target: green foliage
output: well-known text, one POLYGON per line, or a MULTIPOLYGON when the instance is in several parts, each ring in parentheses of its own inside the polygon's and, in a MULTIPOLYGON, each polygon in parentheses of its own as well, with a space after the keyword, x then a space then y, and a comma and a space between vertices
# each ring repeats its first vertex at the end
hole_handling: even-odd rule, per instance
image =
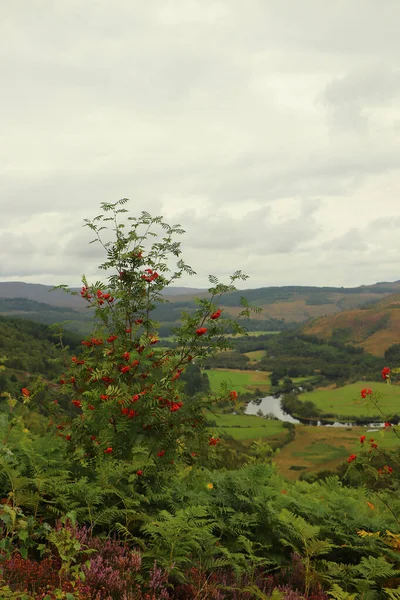
MULTIPOLYGON (((246 278, 237 271, 226 286, 211 275, 209 296, 197 299, 186 311, 170 347, 160 347, 154 309, 165 304, 164 288, 192 269, 181 260, 179 243, 174 238, 182 233, 180 225, 171 226, 143 212, 139 218, 127 217, 124 201, 101 205, 104 213, 86 222, 105 251, 106 282, 89 283, 83 277, 82 300, 93 314, 94 330, 71 358, 61 338, 60 343, 66 362, 58 393, 61 402, 48 409, 49 419, 38 413, 43 381, 16 395, 5 390, 0 413, 0 556, 6 562, 16 557, 57 557, 60 577, 77 586, 83 580, 96 549, 85 546, 74 525, 84 526, 86 539, 98 539, 116 535, 132 548, 140 549, 144 569, 139 579, 144 585, 155 572, 155 560, 172 585, 186 584, 192 569, 202 569, 207 583, 210 576, 228 572, 236 578, 220 586, 228 596, 242 581, 241 591, 255 598, 269 597, 262 585, 267 574, 275 585, 269 589, 274 599, 282 598, 277 585, 290 585, 308 600, 324 590, 337 600, 367 600, 379 597, 399 598, 393 583, 400 574, 400 501, 396 476, 384 485, 372 485, 363 475, 361 464, 351 464, 343 477, 327 477, 322 481, 289 483, 282 480, 273 463, 274 451, 270 440, 219 440, 220 431, 234 430, 238 422, 253 424, 253 416, 212 414, 222 401, 233 402, 229 382, 221 385, 219 393, 210 393, 200 366, 230 345, 229 332, 241 333, 241 326, 223 310, 223 294, 236 294, 235 283, 246 278), (345 487, 344 482, 353 469, 363 484, 345 487)), ((291 368, 308 369, 319 359, 323 369, 347 364, 358 369, 364 364, 377 365, 356 349, 344 347, 339 343, 323 344, 304 336, 285 334, 266 339, 264 365, 278 357, 274 377, 297 377, 285 370, 294 355, 302 358, 291 368)), ((39 328, 43 361, 57 359, 47 330, 39 328)), ((266 437, 284 432, 281 422, 263 420, 266 437)), ((254 297, 248 302, 239 299, 244 310, 239 318, 249 318, 254 297)), ((15 591, 0 581, 3 597, 16 598, 15 591)), ((365 447, 364 466, 373 472, 373 457, 365 447)), ((71 599, 75 594, 55 589, 56 597, 71 599)), ((24 337, 33 325, 15 325, 24 337)), ((12 357, 12 345, 7 342, 4 351, 12 357)), ((323 444, 314 447, 315 454, 325 452, 323 444)), ((287 426, 288 436, 295 436, 295 428, 287 426)), ((20 358, 30 353, 21 347, 20 358)), ((24 343, 33 344, 33 334, 24 343)))

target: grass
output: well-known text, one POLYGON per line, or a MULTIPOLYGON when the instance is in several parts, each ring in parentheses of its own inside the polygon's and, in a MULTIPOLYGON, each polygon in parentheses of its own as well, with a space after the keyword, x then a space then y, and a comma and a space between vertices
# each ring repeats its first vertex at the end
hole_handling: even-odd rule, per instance
POLYGON ((237 337, 235 338, 242 337, 257 337, 265 335, 276 335, 282 332, 280 331, 247 331, 244 335, 238 334, 228 334, 227 337, 237 337))
POLYGON ((256 390, 257 388, 264 392, 268 392, 270 388, 270 372, 264 371, 254 371, 230 369, 211 369, 206 371, 212 392, 217 392, 220 388, 221 383, 225 382, 239 393, 248 393, 256 390))
MULTIPOLYGON (((258 337, 264 335, 276 335, 282 332, 278 331, 248 331, 246 334, 242 335, 233 334, 229 334, 225 337, 231 337, 235 338, 242 337, 258 337)), ((172 335, 168 336, 160 336, 160 340, 163 341, 173 341, 174 337, 172 335)))
MULTIPOLYGON (((317 378, 314 376, 306 376, 304 377, 293 377, 291 378, 293 382, 293 383, 298 384, 306 382, 311 382, 315 380, 317 378)), ((282 381, 283 383, 283 380, 282 381)))
POLYGON ((251 441, 263 438, 275 438, 286 434, 281 421, 270 420, 255 416, 248 415, 218 414, 209 415, 209 419, 216 422, 216 427, 211 428, 214 434, 219 435, 227 434, 231 436, 235 439, 243 441, 251 441))
POLYGON ((305 401, 309 400, 313 402, 317 408, 324 412, 334 414, 339 420, 348 417, 369 416, 383 419, 379 412, 371 403, 368 399, 363 400, 360 395, 361 389, 366 388, 372 389, 379 399, 379 404, 384 414, 392 414, 400 412, 400 386, 386 384, 386 383, 363 381, 330 390, 325 389, 302 393, 299 397, 300 400, 305 401))
POLYGON ((290 480, 296 480, 301 473, 313 473, 324 470, 334 470, 353 453, 357 454, 360 450, 359 436, 367 434, 367 438, 373 437, 380 447, 391 449, 399 446, 399 441, 392 430, 381 431, 366 433, 367 429, 362 427, 347 428, 338 428, 303 426, 296 425, 296 438, 284 447, 275 455, 274 460, 284 478, 290 480))
POLYGON ((251 351, 243 354, 246 356, 253 362, 256 362, 262 359, 265 355, 265 350, 258 350, 254 351, 251 351))

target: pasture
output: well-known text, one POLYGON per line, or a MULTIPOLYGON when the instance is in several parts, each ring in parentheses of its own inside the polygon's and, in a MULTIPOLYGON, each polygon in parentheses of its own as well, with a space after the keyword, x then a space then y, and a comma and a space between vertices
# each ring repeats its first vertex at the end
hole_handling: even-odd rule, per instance
POLYGON ((302 393, 299 397, 300 400, 313 402, 317 408, 326 413, 331 413, 335 415, 338 420, 353 416, 357 417, 366 416, 377 417, 381 420, 383 420, 378 409, 374 406, 369 398, 362 399, 360 393, 363 388, 371 388, 379 399, 379 406, 384 414, 391 414, 400 413, 400 386, 394 385, 389 385, 383 382, 379 382, 360 381, 342 387, 331 389, 318 389, 314 391, 302 393))
POLYGON ((251 351, 243 354, 246 356, 253 362, 256 362, 260 360, 264 357, 266 353, 265 350, 254 350, 256 351, 251 351))
POLYGON ((282 426, 282 421, 265 419, 257 416, 248 415, 222 414, 208 414, 209 419, 216 422, 216 426, 210 428, 214 435, 229 435, 238 440, 243 441, 254 441, 260 439, 271 438, 275 438, 279 436, 286 435, 286 431, 282 426))
POLYGON ((252 392, 258 389, 263 392, 268 392, 270 388, 270 372, 262 371, 256 371, 233 369, 211 369, 205 371, 209 379, 212 392, 218 392, 222 383, 226 382, 230 388, 236 390, 239 394, 252 392))

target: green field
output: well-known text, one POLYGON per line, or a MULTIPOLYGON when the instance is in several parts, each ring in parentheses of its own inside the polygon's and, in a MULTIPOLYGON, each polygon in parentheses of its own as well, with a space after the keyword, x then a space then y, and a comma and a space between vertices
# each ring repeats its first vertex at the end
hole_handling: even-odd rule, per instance
MULTIPOLYGON (((306 376, 302 377, 292 377, 291 380, 296 384, 300 384, 306 382, 311 382, 315 381, 316 377, 317 376, 306 376)), ((283 383, 283 380, 281 380, 281 383, 283 383)))
MULTIPOLYGON (((225 337, 237 338, 240 337, 244 337, 248 336, 253 337, 258 337, 264 335, 276 335, 282 332, 279 331, 249 331, 242 335, 234 334, 229 334, 225 337)), ((174 338, 171 334, 170 336, 160 336, 160 341, 168 341, 172 342, 174 338)))
POLYGON ((253 371, 230 369, 211 369, 205 371, 209 379, 212 392, 218 392, 220 388, 221 383, 227 382, 228 386, 240 393, 246 393, 257 390, 257 388, 264 392, 268 392, 270 388, 270 372, 262 371, 253 371))
POLYGON ((400 386, 393 385, 389 385, 383 382, 375 382, 361 381, 334 389, 317 390, 310 392, 306 392, 300 395, 299 399, 303 401, 312 401, 318 409, 324 412, 335 414, 339 420, 344 417, 359 416, 370 416, 377 417, 382 420, 379 412, 368 399, 363 400, 360 395, 361 388, 371 388, 379 397, 379 405, 384 414, 392 414, 400 412, 400 386))
MULTIPOLYGON (((282 332, 278 331, 248 331, 243 335, 245 336, 258 337, 264 335, 276 335, 282 332)), ((228 337, 244 337, 240 335, 239 336, 234 334, 233 334, 229 334, 228 337)))
POLYGON ((245 353, 243 354, 251 359, 250 360, 255 362, 261 360, 265 355, 265 350, 255 350, 257 351, 253 351, 245 353))
POLYGON ((209 419, 216 422, 217 426, 210 429, 218 435, 229 435, 238 440, 256 440, 262 438, 276 437, 285 433, 281 421, 270 420, 255 416, 247 415, 221 414, 210 414, 209 419))

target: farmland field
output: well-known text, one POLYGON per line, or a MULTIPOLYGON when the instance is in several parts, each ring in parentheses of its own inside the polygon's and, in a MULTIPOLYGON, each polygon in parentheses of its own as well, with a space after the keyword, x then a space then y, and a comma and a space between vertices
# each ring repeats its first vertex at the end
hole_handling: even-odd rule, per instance
POLYGON ((218 391, 222 382, 226 381, 228 385, 239 393, 246 393, 254 391, 258 388, 263 392, 268 392, 270 388, 270 372, 262 371, 254 371, 230 369, 211 369, 204 371, 206 372, 210 382, 211 389, 214 393, 218 391))
POLYGON ((256 351, 251 351, 243 354, 252 360, 250 361, 258 361, 262 359, 265 355, 265 350, 254 350, 256 351))
MULTIPOLYGON (((307 426, 296 426, 296 438, 285 446, 275 455, 274 460, 284 478, 290 480, 298 479, 302 472, 313 473, 327 469, 332 470, 341 464, 351 453, 357 453, 360 449, 359 436, 366 434, 367 429, 362 427, 342 428, 307 426)), ((398 439, 391 429, 368 433, 368 437, 373 436, 375 440, 381 447, 394 448, 398 446, 398 439)))
POLYGON ((209 419, 216 422, 217 426, 210 429, 217 434, 222 435, 224 434, 229 435, 238 440, 248 440, 252 441, 262 438, 275 438, 286 434, 281 421, 265 419, 257 416, 245 415, 223 414, 210 414, 209 419))
POLYGON ((379 404, 385 414, 389 414, 400 413, 400 386, 393 385, 389 385, 383 382, 375 382, 361 381, 338 388, 332 389, 316 390, 312 392, 306 392, 300 395, 299 399, 303 401, 312 401, 317 408, 325 412, 335 414, 339 420, 342 418, 353 416, 379 416, 379 412, 367 399, 363 400, 360 395, 360 390, 364 388, 370 388, 379 395, 379 404))

